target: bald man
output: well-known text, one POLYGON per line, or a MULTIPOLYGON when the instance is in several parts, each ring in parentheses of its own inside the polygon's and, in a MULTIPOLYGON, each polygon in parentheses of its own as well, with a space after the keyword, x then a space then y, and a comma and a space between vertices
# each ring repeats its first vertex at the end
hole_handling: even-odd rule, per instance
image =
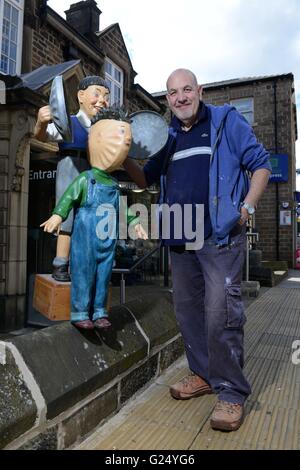
POLYGON ((168 230, 161 230, 162 243, 170 248, 175 312, 183 337, 191 374, 169 388, 171 396, 180 401, 216 392, 218 400, 211 417, 211 425, 213 429, 233 431, 239 428, 243 421, 245 401, 251 392, 250 386, 243 373, 243 327, 246 320, 241 297, 241 284, 246 242, 246 221, 253 213, 266 187, 271 170, 268 153, 257 141, 249 124, 231 105, 218 106, 206 105, 202 100, 202 90, 193 71, 177 68, 167 79, 167 101, 173 114, 168 141, 164 149, 141 169, 130 159, 125 160, 124 167, 139 186, 144 189, 160 179, 161 189, 160 202, 170 209, 162 212, 161 222, 168 230), (181 208, 173 218, 169 217, 171 207, 181 208), (200 231, 203 235, 204 243, 196 243, 200 231), (250 185, 246 170, 252 174, 250 185))

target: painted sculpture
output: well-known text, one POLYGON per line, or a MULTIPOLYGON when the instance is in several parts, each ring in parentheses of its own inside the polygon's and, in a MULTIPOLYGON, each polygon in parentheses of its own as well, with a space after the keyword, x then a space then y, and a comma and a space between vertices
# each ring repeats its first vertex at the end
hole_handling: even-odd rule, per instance
MULTIPOLYGON (((71 252, 70 263, 72 284, 71 285, 71 321, 77 328, 90 329, 97 328, 101 329, 110 327, 110 323, 106 309, 106 302, 118 235, 119 195, 119 189, 118 182, 109 174, 123 163, 129 152, 132 137, 129 119, 121 109, 101 109, 92 120, 89 138, 89 156, 91 169, 80 174, 67 189, 56 206, 51 217, 40 226, 47 232, 54 232, 67 217, 72 208, 76 209, 71 240, 71 252)), ((132 215, 129 219, 129 223, 135 224, 135 232, 140 238, 147 239, 146 233, 141 226, 137 217, 132 215)))
MULTIPOLYGON (((50 106, 44 106, 39 110, 34 133, 35 138, 43 142, 48 141, 57 142, 59 147, 59 154, 62 158, 57 165, 56 182, 56 204, 67 188, 78 175, 81 172, 90 168, 87 158, 87 153, 88 137, 91 124, 91 120, 99 110, 108 108, 110 92, 107 82, 99 76, 88 76, 79 81, 77 97, 80 108, 76 115, 71 116, 71 122, 73 138, 71 142, 64 141, 56 126, 50 122, 53 118, 50 106)), ((73 223, 73 211, 70 211, 68 218, 62 223, 57 242, 56 256, 53 261, 53 270, 52 275, 55 280, 63 282, 70 282, 69 267, 70 239, 73 223)), ((65 97, 63 96, 57 98, 57 109, 59 113, 65 97)))

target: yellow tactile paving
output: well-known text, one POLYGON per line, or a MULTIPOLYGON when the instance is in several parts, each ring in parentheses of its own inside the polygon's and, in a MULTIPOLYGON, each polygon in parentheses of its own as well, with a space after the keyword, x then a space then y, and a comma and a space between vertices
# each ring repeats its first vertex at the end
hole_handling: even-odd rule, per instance
POLYGON ((225 433, 212 430, 209 423, 216 397, 212 395, 186 401, 176 401, 171 398, 167 387, 185 375, 188 370, 184 358, 171 367, 141 394, 134 398, 115 416, 79 445, 75 449, 137 449, 150 450, 242 449, 300 449, 300 366, 292 363, 292 344, 295 339, 300 339, 300 284, 298 288, 271 288, 247 309, 248 320, 245 330, 246 353, 245 370, 251 384, 253 392, 247 403, 244 423, 238 431, 231 433, 225 433))

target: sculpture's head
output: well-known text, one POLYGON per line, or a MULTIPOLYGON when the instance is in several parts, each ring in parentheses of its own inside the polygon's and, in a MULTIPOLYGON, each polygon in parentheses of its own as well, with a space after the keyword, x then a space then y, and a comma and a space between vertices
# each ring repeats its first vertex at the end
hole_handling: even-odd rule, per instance
POLYGON ((110 95, 110 91, 108 83, 102 78, 98 76, 87 76, 80 81, 78 85, 78 91, 77 95, 80 108, 90 119, 95 116, 97 112, 104 108, 108 108, 109 104, 110 95))
POLYGON ((103 107, 91 121, 91 127, 89 137, 89 155, 90 165, 106 171, 111 172, 117 169, 123 163, 127 156, 131 145, 132 138, 130 122, 126 112, 120 108, 112 108, 104 109, 103 107))

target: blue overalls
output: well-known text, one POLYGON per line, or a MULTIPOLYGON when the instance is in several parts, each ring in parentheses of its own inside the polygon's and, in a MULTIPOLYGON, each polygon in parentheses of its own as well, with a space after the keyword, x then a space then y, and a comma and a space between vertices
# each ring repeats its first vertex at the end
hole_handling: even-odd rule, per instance
POLYGON ((106 185, 96 182, 91 169, 88 173, 88 183, 86 201, 76 212, 71 240, 71 274, 72 278, 71 291, 71 322, 75 322, 89 319, 91 313, 93 321, 108 316, 106 309, 108 290, 112 269, 118 232, 119 198, 119 188, 116 181, 111 185, 106 185))

